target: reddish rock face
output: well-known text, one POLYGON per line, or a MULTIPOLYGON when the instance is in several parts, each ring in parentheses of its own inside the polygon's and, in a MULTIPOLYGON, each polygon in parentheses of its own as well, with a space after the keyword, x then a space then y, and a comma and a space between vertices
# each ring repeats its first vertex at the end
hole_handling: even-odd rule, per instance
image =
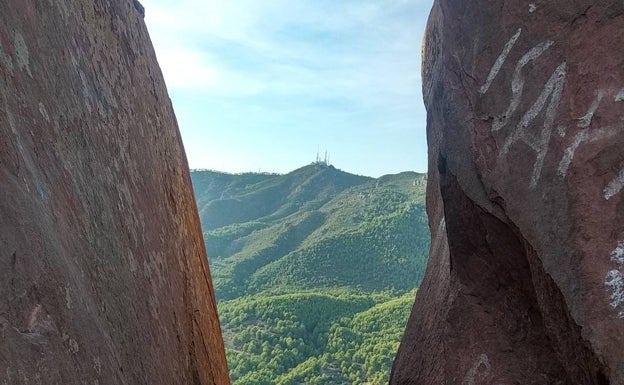
POLYGON ((38 0, 4 0, 0 5, 0 384, 102 384, 229 384, 227 369, 211 283, 185 156, 169 98, 136 1, 38 0))
POLYGON ((621 1, 551 0, 490 2, 486 1, 437 0, 432 11, 424 44, 423 87, 428 113, 429 167, 428 207, 433 238, 430 263, 393 368, 391 384, 624 384, 624 163, 624 6, 621 1))

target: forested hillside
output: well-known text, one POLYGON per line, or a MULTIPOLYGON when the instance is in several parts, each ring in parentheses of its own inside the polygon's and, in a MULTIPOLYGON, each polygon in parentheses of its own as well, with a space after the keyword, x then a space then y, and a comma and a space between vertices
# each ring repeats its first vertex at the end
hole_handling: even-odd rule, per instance
POLYGON ((429 238, 424 203, 426 179, 424 175, 410 172, 386 176, 376 179, 350 174, 323 163, 314 163, 284 175, 254 173, 235 175, 206 171, 195 171, 191 174, 199 208, 216 291, 233 384, 385 384, 418 284, 424 272, 429 245, 429 238))

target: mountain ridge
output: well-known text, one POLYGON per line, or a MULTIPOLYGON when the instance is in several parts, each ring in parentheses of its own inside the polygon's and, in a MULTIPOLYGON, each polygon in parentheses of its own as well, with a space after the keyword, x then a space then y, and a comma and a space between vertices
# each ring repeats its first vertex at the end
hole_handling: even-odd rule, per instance
MULTIPOLYGON (((377 257, 378 265, 371 265, 369 282, 378 282, 377 286, 353 281, 357 289, 384 290, 393 286, 389 278, 382 280, 375 278, 375 274, 389 269, 380 265, 387 262, 378 243, 398 242, 397 233, 410 237, 410 223, 424 217, 424 199, 426 180, 425 175, 409 171, 372 178, 348 173, 323 163, 313 163, 283 175, 247 173, 235 175, 210 171, 195 171, 191 173, 214 277, 217 296, 224 299, 231 299, 243 294, 251 294, 278 286, 293 286, 296 273, 319 253, 338 253, 343 260, 353 259, 353 251, 377 257)), ((408 258, 407 247, 398 247, 394 251, 404 263, 412 259, 412 266, 420 266, 426 256, 428 233, 412 238, 422 252, 419 258, 408 258)), ((404 264, 394 263, 387 276, 413 274, 416 278, 411 285, 402 280, 395 288, 405 291, 413 288, 424 271, 406 270, 404 264)), ((315 277, 317 287, 333 287, 348 278, 348 274, 332 274, 328 270, 315 277)), ((336 258, 317 258, 318 266, 337 266, 336 258)), ((307 266, 312 272, 321 273, 318 268, 307 266)), ((349 272, 344 266, 335 272, 349 272)), ((426 227, 423 220, 419 225, 426 227)))
POLYGON ((426 179, 425 175, 410 171, 373 178, 348 173, 322 162, 316 162, 285 174, 244 173, 232 174, 209 171, 193 171, 191 175, 203 223, 204 237, 208 252, 232 378, 233 385, 356 384, 364 383, 382 385, 387 378, 417 286, 424 272, 429 246, 429 236, 424 206, 426 179))

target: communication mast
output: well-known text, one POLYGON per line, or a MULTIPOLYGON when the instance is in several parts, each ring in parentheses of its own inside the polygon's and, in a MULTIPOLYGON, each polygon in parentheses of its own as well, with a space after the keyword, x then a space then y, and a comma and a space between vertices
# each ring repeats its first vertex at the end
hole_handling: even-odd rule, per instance
POLYGON ((329 165, 330 157, 330 153, 326 150, 325 150, 323 159, 321 159, 320 154, 320 148, 321 147, 317 146, 317 150, 316 159, 314 163, 314 164, 318 164, 327 166, 329 165))

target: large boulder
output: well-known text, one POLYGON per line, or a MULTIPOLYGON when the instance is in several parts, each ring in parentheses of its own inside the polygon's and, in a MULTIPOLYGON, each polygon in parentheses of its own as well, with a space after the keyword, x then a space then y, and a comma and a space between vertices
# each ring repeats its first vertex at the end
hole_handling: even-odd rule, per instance
POLYGON ((130 385, 213 384, 223 385, 229 383, 216 307, 188 169, 172 107, 142 18, 140 4, 134 0, 4 0, 0 4, 0 384, 130 385))
POLYGON ((428 205, 432 242, 430 261, 393 368, 390 384, 597 384, 624 384, 624 176, 624 4, 620 0, 601 1, 581 0, 489 1, 437 0, 431 13, 424 43, 423 88, 428 114, 429 168, 428 205))

